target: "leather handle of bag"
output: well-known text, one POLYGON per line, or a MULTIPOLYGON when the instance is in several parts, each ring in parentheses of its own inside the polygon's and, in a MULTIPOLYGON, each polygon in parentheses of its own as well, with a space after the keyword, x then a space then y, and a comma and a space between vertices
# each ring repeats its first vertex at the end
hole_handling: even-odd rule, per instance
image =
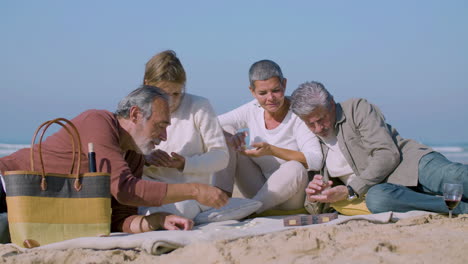
POLYGON ((57 118, 53 120, 51 120, 51 121, 44 129, 39 142, 39 150, 44 176, 45 174, 44 165, 42 158, 41 146, 42 142, 42 138, 45 131, 48 127, 54 123, 58 124, 65 128, 71 137, 73 149, 73 160, 71 169, 70 174, 73 174, 73 170, 75 163, 75 157, 77 154, 78 158, 77 165, 76 169, 74 187, 77 191, 80 191, 82 187, 80 182, 79 179, 79 175, 81 164, 81 156, 82 152, 81 145, 82 147, 81 140, 81 139, 77 129, 73 123, 68 120, 64 118, 57 118), (78 153, 76 154, 74 146, 75 142, 74 143, 75 138, 73 137, 73 133, 70 132, 65 125, 64 125, 60 122, 63 122, 69 125, 72 129, 76 138, 78 145, 78 153))
POLYGON ((73 154, 72 163, 71 167, 70 174, 73 174, 74 166, 75 168, 76 155, 78 155, 78 163, 76 169, 74 187, 77 191, 81 191, 81 184, 79 180, 79 175, 81 164, 81 155, 82 151, 81 146, 81 140, 78 132, 76 128, 73 123, 68 120, 64 118, 57 118, 45 122, 39 126, 34 135, 31 145, 31 170, 34 171, 34 153, 33 149, 36 138, 39 131, 43 128, 39 141, 39 153, 40 161, 42 172, 41 189, 44 190, 47 188, 45 177, 45 168, 42 153, 42 145, 43 137, 45 133, 49 126, 53 124, 57 124, 61 126, 66 130, 70 137, 72 144, 72 148, 73 154), (75 144, 76 144, 74 135, 76 135, 76 139, 78 142, 78 153, 76 153, 75 148, 75 144), (72 128, 73 132, 69 129, 66 125, 72 128), (63 122, 67 124, 63 124, 63 122))
MULTIPOLYGON (((36 131, 33 138, 31 150, 32 150, 33 149, 35 140, 36 140, 37 134, 40 130, 40 129, 46 125, 48 126, 43 130, 41 134, 40 141, 42 142, 43 135, 44 135, 47 128, 53 123, 51 123, 52 119, 48 121, 43 123, 36 131)), ((72 136, 71 132, 66 126, 61 123, 56 123, 62 126, 68 133, 72 142, 72 153, 75 153, 75 143, 72 136)), ((73 174, 73 169, 76 158, 73 154, 71 167, 70 174, 73 174)), ((33 152, 31 151, 31 170, 34 171, 33 152)), ((38 145, 40 146, 39 150, 40 158, 42 155, 42 145, 38 145)), ((41 166, 44 171, 44 166, 43 162, 41 162, 41 166)))
MULTIPOLYGON (((39 132, 44 126, 50 124, 50 122, 53 120, 49 120, 41 124, 36 130, 32 139, 30 151, 30 161, 31 171, 35 171, 34 166, 34 148, 36 139, 39 132)), ((72 164, 72 168, 74 166, 75 156, 73 156, 72 164)), ((73 153, 75 152, 74 143, 72 141, 73 153)), ((71 133, 68 128, 64 127, 70 135, 70 133, 71 133)), ((63 124, 60 125, 63 127, 63 124)), ((45 132, 41 133, 44 134, 44 133, 45 132)), ((72 172, 69 173, 72 174, 72 172)))
MULTIPOLYGON (((39 145, 39 153, 41 168, 42 173, 41 188, 43 190, 45 190, 47 186, 45 178, 45 169, 43 157, 42 152, 42 144, 43 138, 48 127, 52 125, 53 124, 58 124, 64 128, 68 133, 70 137, 72 144, 72 164, 70 172, 70 174, 73 174, 73 170, 74 166, 76 153, 75 148, 75 141, 72 133, 67 126, 56 120, 51 120, 43 129, 40 137, 38 147, 39 145)), ((75 180, 75 186, 76 184, 77 179, 75 180)))
MULTIPOLYGON (((73 174, 73 172, 75 164, 76 157, 75 144, 75 139, 72 135, 77 135, 79 147, 78 150, 78 166, 76 174, 78 175, 80 170, 81 152, 82 154, 81 145, 81 141, 78 133, 76 128, 71 122, 66 119, 62 118, 57 118, 53 120, 50 120, 43 130, 39 141, 39 153, 42 161, 42 154, 41 147, 43 137, 46 131, 50 125, 54 124, 58 124, 62 126, 68 133, 69 134, 72 145, 72 154, 73 152, 70 174, 73 174), (64 122, 70 126, 73 130, 74 134, 69 130, 66 125, 62 124, 62 122, 64 122)), ((43 167, 44 163, 42 162, 41 161, 41 166, 43 167)))
MULTIPOLYGON (((46 129, 52 124, 52 119, 41 124, 35 132, 32 141, 31 146, 30 157, 31 171, 34 171, 34 147, 37 135, 44 126, 46 126, 46 128, 42 131, 40 139, 40 144, 42 141, 42 139, 46 129)), ((43 145, 39 144, 39 154, 42 172, 42 177, 40 187, 41 185, 41 190, 45 191, 47 188, 47 183, 45 177, 45 169, 42 154, 42 146, 43 145)), ((72 137, 71 132, 68 128, 63 125, 64 124, 58 123, 66 130, 70 136, 72 141, 73 156, 72 163, 72 167, 74 166, 75 158, 75 143, 72 137)))

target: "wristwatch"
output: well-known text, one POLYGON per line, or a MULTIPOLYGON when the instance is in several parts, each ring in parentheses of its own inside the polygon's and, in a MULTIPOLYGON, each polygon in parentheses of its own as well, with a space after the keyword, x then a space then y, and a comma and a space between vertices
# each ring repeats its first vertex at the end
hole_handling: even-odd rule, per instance
POLYGON ((352 201, 358 198, 358 196, 354 191, 351 186, 346 186, 348 190, 348 195, 347 199, 348 201, 352 201))

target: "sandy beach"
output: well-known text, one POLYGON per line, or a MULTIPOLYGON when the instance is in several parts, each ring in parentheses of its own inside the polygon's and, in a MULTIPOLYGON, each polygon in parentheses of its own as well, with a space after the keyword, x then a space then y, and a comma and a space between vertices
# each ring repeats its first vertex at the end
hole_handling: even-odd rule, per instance
POLYGON ((468 213, 452 219, 448 219, 447 215, 427 215, 405 219, 389 224, 375 224, 364 221, 352 221, 342 225, 312 226, 262 235, 237 239, 194 244, 174 250, 170 253, 159 256, 154 256, 138 249, 132 250, 97 250, 81 249, 59 250, 39 250, 23 252, 11 245, 0 245, 0 263, 166 263, 328 263, 450 263, 457 264, 468 263, 468 213))

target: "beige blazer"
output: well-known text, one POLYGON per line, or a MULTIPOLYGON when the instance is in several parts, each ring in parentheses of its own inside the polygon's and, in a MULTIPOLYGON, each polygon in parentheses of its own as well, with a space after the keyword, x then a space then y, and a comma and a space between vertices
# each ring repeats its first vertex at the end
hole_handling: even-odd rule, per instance
MULTIPOLYGON (((349 184, 361 198, 370 187, 383 182, 387 182, 407 186, 418 186, 418 165, 422 156, 433 151, 431 148, 409 139, 403 139, 393 127, 385 122, 385 118, 378 107, 363 99, 352 99, 336 104, 336 119, 335 128, 340 149, 357 177, 349 184)), ((321 143, 324 159, 321 174, 329 179, 326 163, 328 148, 322 141, 321 143)), ((324 207, 318 203, 311 203, 306 200, 306 208, 314 213, 320 213, 324 207)))

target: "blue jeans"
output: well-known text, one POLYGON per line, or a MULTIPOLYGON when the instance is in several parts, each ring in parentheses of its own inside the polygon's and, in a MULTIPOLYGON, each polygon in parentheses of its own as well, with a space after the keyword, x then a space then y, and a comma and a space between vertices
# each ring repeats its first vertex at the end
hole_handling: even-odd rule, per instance
POLYGON ((419 183, 417 187, 409 187, 388 183, 377 184, 369 189, 366 198, 366 205, 372 213, 377 213, 389 211, 400 212, 405 212, 413 210, 421 210, 442 213, 448 213, 448 209, 444 201, 443 197, 435 195, 443 195, 443 183, 461 183, 463 186, 463 193, 462 200, 459 204, 453 211, 454 214, 468 213, 468 165, 452 162, 438 152, 432 152, 425 155, 420 159, 419 166, 419 183))

